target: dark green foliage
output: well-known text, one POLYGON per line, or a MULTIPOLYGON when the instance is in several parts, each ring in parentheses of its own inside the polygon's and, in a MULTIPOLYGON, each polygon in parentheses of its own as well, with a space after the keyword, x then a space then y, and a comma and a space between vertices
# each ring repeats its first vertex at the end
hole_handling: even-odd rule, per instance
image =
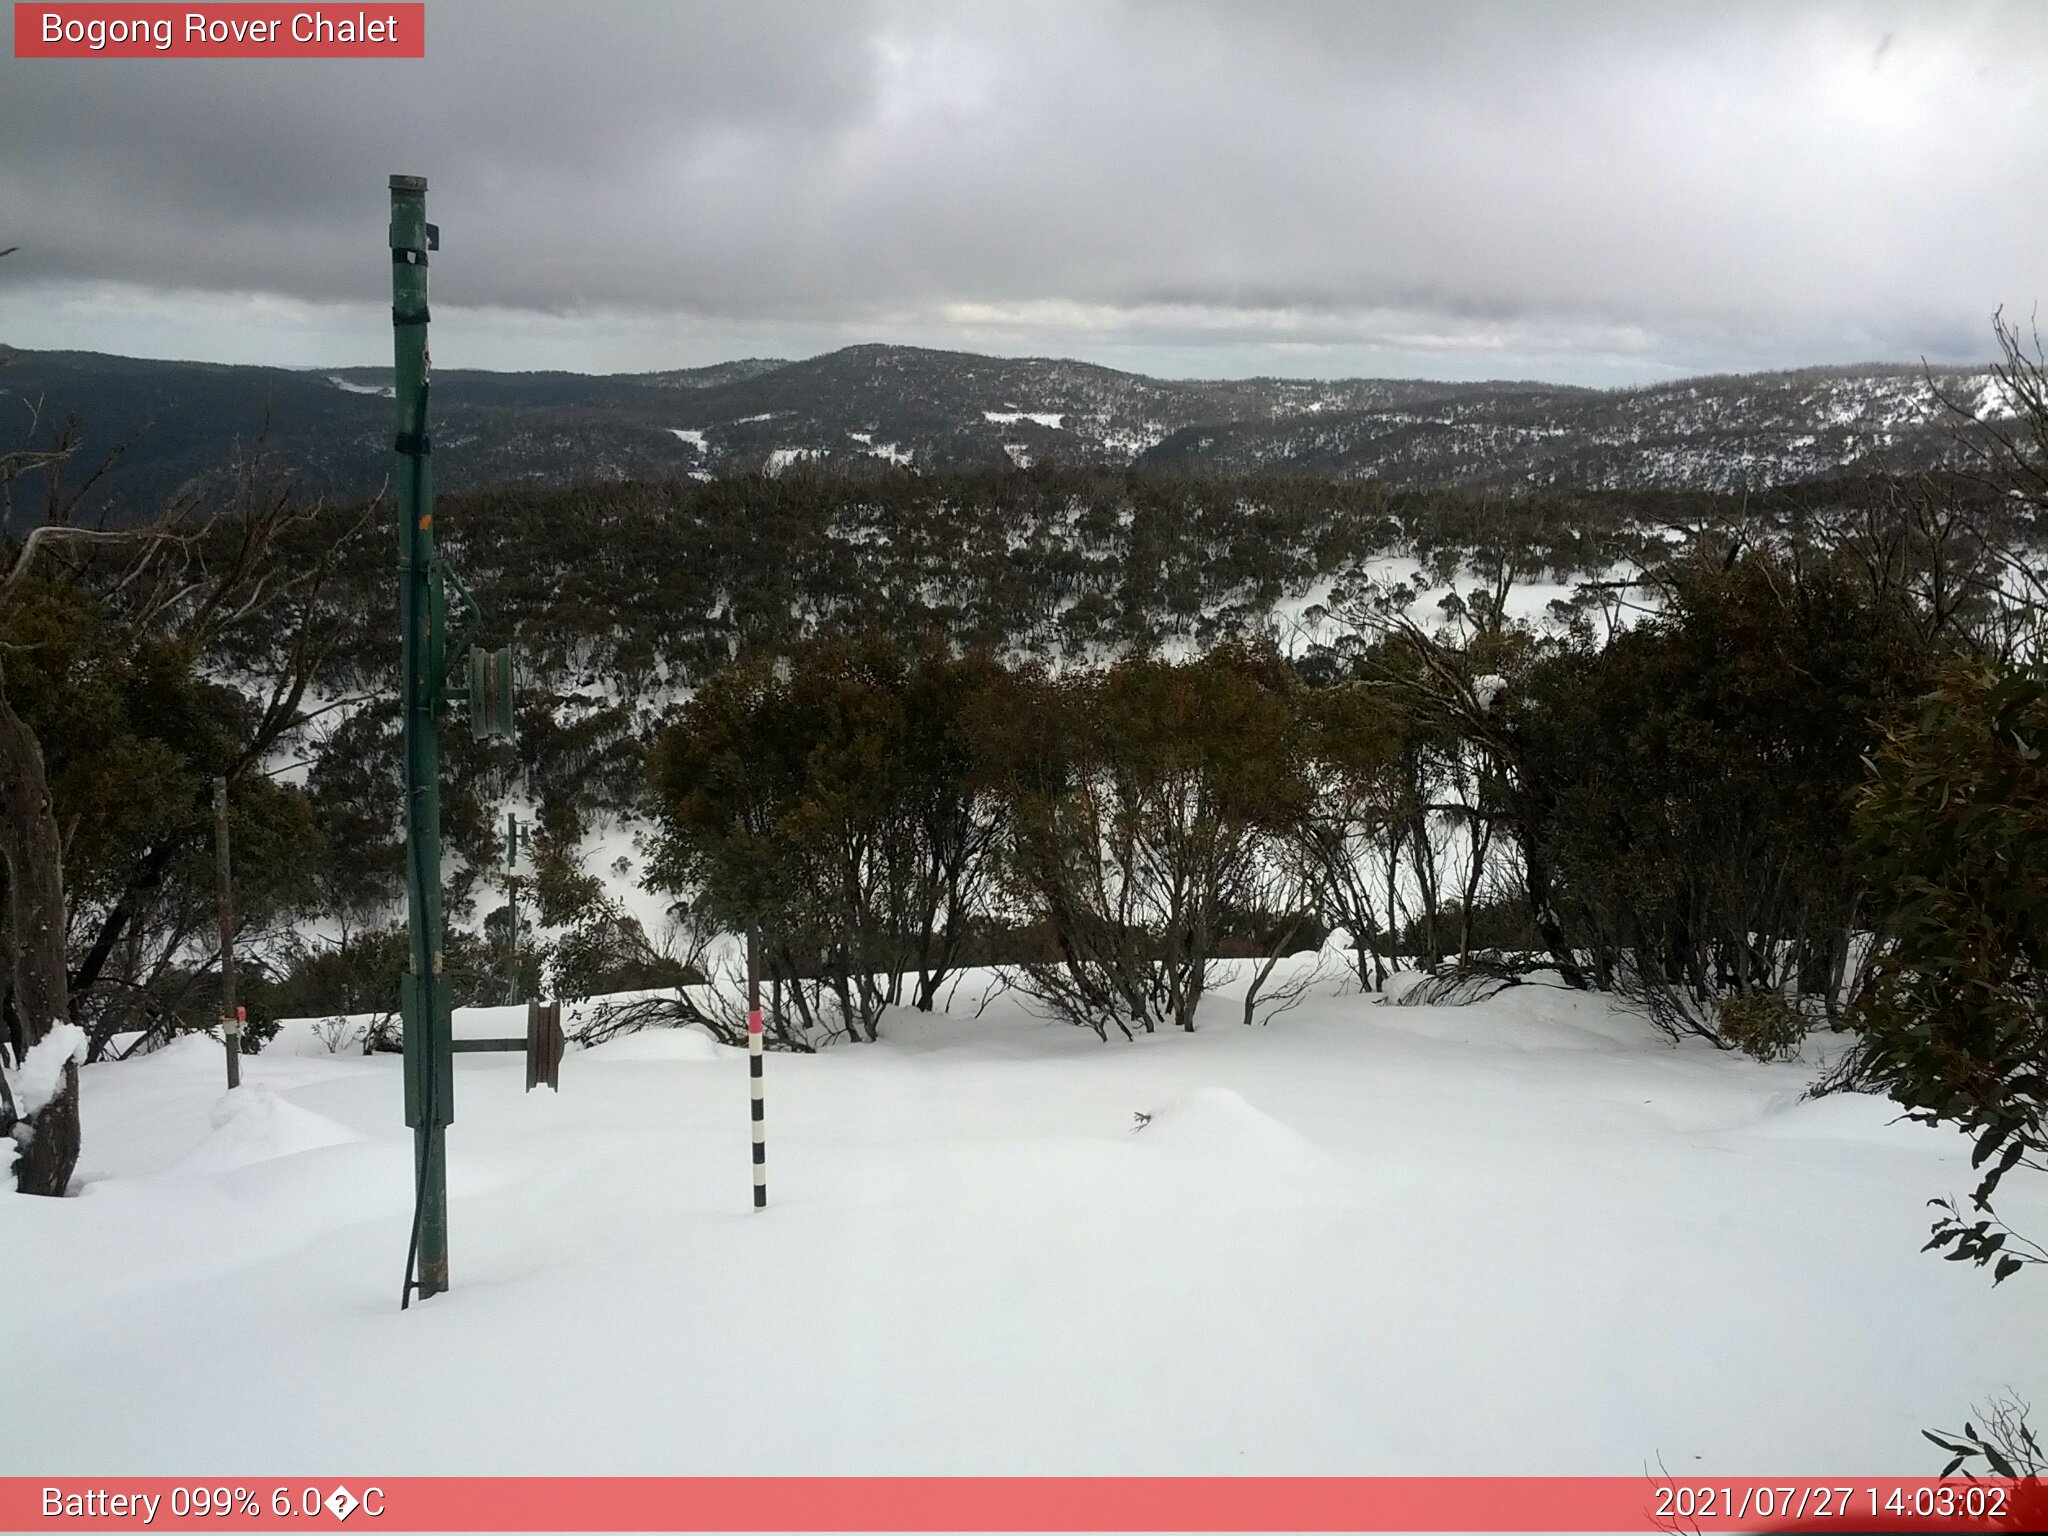
MULTIPOLYGON (((636 918, 608 895, 603 882, 583 868, 573 843, 545 832, 527 845, 533 873, 521 879, 522 894, 529 898, 528 920, 559 932, 553 940, 543 940, 528 930, 519 964, 523 997, 539 996, 543 975, 549 995, 577 1000, 612 992, 668 988, 701 978, 681 961, 657 948, 636 918)), ((486 931, 497 959, 494 968, 501 976, 507 968, 504 953, 509 937, 509 915, 503 907, 486 918, 486 931)))
MULTIPOLYGON (((2038 1480, 2048 1468, 2039 1439, 2029 1425, 2030 1404, 2009 1395, 1979 1406, 1983 1427, 1966 1420, 1960 1433, 1924 1431, 1922 1435, 1951 1456, 1937 1476, 1946 1478, 1980 1461, 1991 1477, 2027 1481, 2015 1491, 2016 1497, 2028 1499, 2030 1507, 2013 1511, 2017 1523, 2033 1518, 2038 1529, 2043 1493, 2038 1480)), ((1975 1477, 1974 1471, 1964 1471, 1964 1476, 1975 1477)))
POLYGON ((1795 1056, 1809 1029, 1812 1021, 1779 993, 1760 989, 1727 993, 1717 1001, 1713 1023, 1721 1038, 1731 1046, 1761 1061, 1787 1060, 1795 1056))
MULTIPOLYGON (((395 1022, 401 977, 409 961, 409 938, 402 920, 350 931, 330 942, 310 942, 296 937, 282 940, 271 949, 266 964, 243 973, 251 1016, 265 1020, 391 1014, 394 1024, 380 1036, 373 1031, 373 1044, 397 1046, 395 1022)), ((456 927, 446 935, 445 964, 456 1007, 482 1006, 504 1002, 502 954, 483 937, 456 927)))
MULTIPOLYGON (((1890 732, 1856 808, 1859 849, 1885 913, 1880 943, 1856 1009, 1871 1077, 1925 1122, 1955 1124, 1975 1138, 1973 1165, 1983 1170, 1971 1203, 1984 1212, 2001 1179, 2016 1167, 2043 1168, 2048 1152, 2048 677, 2034 670, 1999 673, 1979 669, 1953 672, 1926 698, 1916 718, 1890 732)), ((1950 1202, 1938 1202, 1944 1214, 1929 1246, 1994 1270, 2000 1281, 2042 1255, 1988 1220, 1966 1221, 1950 1202)))
POLYGON ((1035 925, 1004 940, 1039 994, 1091 1028, 1190 1026, 1212 961, 1236 931, 1257 944, 1288 943, 1309 918, 1300 908, 1277 914, 1258 905, 1268 846, 1302 807, 1288 671, 1271 653, 1224 651, 1182 666, 1142 660, 1064 679, 873 636, 804 647, 780 663, 763 657, 737 663, 707 683, 655 747, 649 768, 665 832, 657 869, 666 888, 701 891, 704 910, 732 930, 759 929, 770 979, 784 982, 795 1028, 810 1037, 825 1025, 820 1003, 833 1003, 837 1027, 870 1039, 881 1008, 903 1000, 928 1009, 947 976, 970 955, 989 959, 996 914, 1022 913, 1035 925))
POLYGON ((1555 648, 1535 665, 1506 714, 1515 781, 1514 803, 1566 948, 1586 957, 1597 983, 1641 992, 1669 1027, 1719 1038, 1713 1004, 1727 993, 1792 990, 1830 999, 1838 988, 1862 878, 1851 855, 1850 800, 1881 725, 1924 687, 1930 657, 1908 614, 1826 565, 1747 556, 1725 565, 1693 564, 1673 577, 1664 611, 1597 648, 1583 640, 1555 648))
MULTIPOLYGON (((825 636, 879 630, 905 646, 936 633, 960 650, 1029 655, 1060 665, 1094 665, 1164 643, 1204 650, 1267 630, 1272 597, 1325 585, 1325 611, 1341 611, 1363 592, 1373 558, 1403 548, 1447 569, 1499 559, 1503 570, 1564 582, 1666 554, 1661 525, 1735 523, 1786 531, 1833 527, 1817 515, 1830 493, 1806 487, 1743 505, 1703 495, 1654 492, 1550 494, 1503 500, 1281 476, 1239 477, 1057 466, 1033 468, 608 483, 565 488, 513 485, 443 498, 438 532, 500 630, 488 639, 516 641, 523 671, 521 736, 514 752, 458 743, 450 749, 449 837, 466 862, 481 853, 489 817, 468 817, 462 796, 486 802, 518 785, 556 837, 641 808, 644 752, 674 701, 748 649, 788 649, 825 636)), ((387 526, 336 510, 325 534, 341 562, 327 596, 351 621, 321 678, 332 694, 381 689, 394 659, 387 526)), ((1883 498, 1850 485, 1833 494, 1878 503, 1883 498)), ((1348 666, 1324 656, 1310 664, 1348 676, 1348 666)))
MULTIPOLYGON (((522 734, 515 750, 451 740, 444 793, 452 912, 473 929, 479 891, 496 904, 502 801, 533 803, 542 840, 564 850, 608 819, 657 811, 673 836, 660 864, 666 886, 714 928, 774 909, 771 970, 792 984, 791 1016, 828 1001, 864 1034, 895 989, 921 1007, 966 959, 1063 963, 1062 935, 1122 931, 1140 971, 1225 953, 1260 955, 1335 925, 1353 933, 1361 976, 1375 981, 1394 952, 1424 964, 1543 947, 1566 974, 1616 981, 1632 968, 1718 1037, 1716 999, 1776 986, 1827 993, 1855 914, 1840 805, 1869 733, 1932 641, 1886 616, 1922 590, 1887 566, 1832 565, 1796 541, 1842 538, 1835 507, 1883 512, 1897 497, 1879 487, 1800 488, 1739 507, 1696 494, 1473 496, 1277 477, 1009 465, 941 474, 874 473, 489 490, 443 499, 444 540, 523 657, 522 734), (1237 640, 1264 627, 1270 602, 1318 583, 1355 616, 1372 556, 1405 547, 1431 568, 1563 579, 1665 549, 1657 524, 1735 520, 1786 556, 1686 565, 1661 619, 1597 644, 1588 606, 1575 640, 1542 644, 1503 621, 1500 586, 1463 594, 1444 636, 1389 632, 1278 667, 1237 640), (1258 798, 1254 765, 1303 798, 1292 816, 1202 813, 1176 834, 1171 856, 1186 860, 1219 827, 1255 892, 1202 873, 1184 917, 1096 922, 1068 895, 1056 922, 1045 892, 1081 879, 1084 824, 1111 832, 1111 860, 1164 858, 1136 833, 1166 802, 1149 783, 1197 783, 1210 805, 1258 798), (1109 667, 1097 692, 961 657, 1031 654, 1076 676, 1165 643, 1216 652, 1214 698, 1177 713, 1178 669, 1137 659, 1109 667), (1031 868, 1009 818, 1029 803, 1064 852, 1031 868), (1261 670, 1256 729, 1223 718, 1237 677, 1261 670), (991 890, 1005 848, 1010 894, 991 890)), ((294 600, 332 625, 313 677, 336 709, 276 750, 308 756, 297 854, 260 855, 253 823, 246 876, 360 934, 395 920, 399 869, 396 760, 386 688, 395 647, 386 523, 338 511, 279 531, 283 569, 334 559, 322 589, 294 600)), ((106 689, 83 686, 58 727, 85 772, 138 787, 88 828, 203 893, 205 841, 190 788, 250 726, 257 695, 150 673, 189 662, 137 655, 119 743, 88 717, 106 689)), ((656 944, 574 870, 557 901, 539 901, 525 964, 551 959, 574 990, 672 975, 656 944)), ((249 631, 218 639, 205 672, 259 675, 278 645, 249 631)), ((491 988, 504 986, 503 936, 492 931, 491 988)), ((136 884, 113 868, 109 909, 136 884)))
POLYGON ((313 876, 321 888, 321 910, 348 925, 372 921, 404 898, 402 796, 398 762, 396 707, 380 700, 339 718, 321 739, 307 775, 306 787, 327 855, 314 863, 313 876))
POLYGON ((552 945, 547 970, 550 996, 574 1001, 616 992, 672 988, 701 978, 678 959, 656 952, 636 918, 607 905, 600 907, 570 926, 552 945))
POLYGON ((402 923, 348 932, 332 944, 312 945, 301 942, 284 946, 267 972, 248 978, 244 984, 252 1014, 273 1018, 320 1018, 396 1011, 399 979, 407 964, 408 938, 402 923))
POLYGON ((768 978, 782 983, 792 1016, 781 1027, 808 1037, 832 1027, 872 1040, 882 1007, 904 1000, 906 979, 915 979, 910 1001, 928 1010, 946 975, 959 963, 992 868, 996 838, 976 747, 964 727, 979 692, 1001 676, 989 662, 925 644, 910 650, 873 633, 799 648, 784 661, 761 655, 735 663, 705 685, 656 744, 650 758, 650 782, 664 833, 655 874, 667 890, 701 892, 704 912, 733 931, 759 930, 768 978), (838 1012, 829 1026, 820 1009, 828 992, 838 1012))
MULTIPOLYGON (((175 1030, 215 1026, 220 1015, 212 787, 215 775, 230 775, 231 837, 238 853, 238 930, 252 940, 317 908, 325 853, 306 793, 247 770, 249 743, 262 734, 259 702, 247 692, 204 677, 190 646, 153 629, 139 627, 89 584, 64 576, 20 590, 7 606, 0 641, 18 658, 9 671, 10 699, 43 740, 53 806, 66 838, 64 862, 72 1016, 87 1027, 96 1057, 120 1034, 139 1031, 159 1040, 175 1030)), ((271 1033, 267 1017, 256 1013, 250 1040, 258 1046, 271 1033)))
POLYGON ((1013 813, 1009 865, 1012 896, 1037 918, 1057 946, 1058 961, 1025 966, 1030 989, 1064 1016, 1098 1030, 1191 1029, 1232 908, 1249 908, 1267 888, 1287 830, 1297 824, 1308 802, 1290 672, 1270 653, 1223 649, 1186 665, 1135 659, 1098 674, 1025 679, 1008 739, 998 748, 1013 813))
POLYGON ((1543 939, 1530 920, 1526 899, 1519 894, 1480 901, 1468 907, 1454 896, 1444 901, 1436 912, 1418 914, 1386 947, 1386 953, 1418 957, 1433 954, 1440 957, 1462 955, 1468 952, 1524 954, 1541 951, 1543 939))

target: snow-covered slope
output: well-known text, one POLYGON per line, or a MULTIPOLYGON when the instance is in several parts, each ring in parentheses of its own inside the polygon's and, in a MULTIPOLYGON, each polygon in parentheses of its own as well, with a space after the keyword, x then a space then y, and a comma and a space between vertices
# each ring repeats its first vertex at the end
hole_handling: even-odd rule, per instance
MULTIPOLYGON (((673 373, 615 376, 438 369, 435 381, 437 484, 445 492, 506 483, 585 484, 623 478, 704 477, 794 468, 874 469, 879 459, 924 470, 1033 464, 1168 465, 1211 471, 1281 469, 1407 485, 1745 490, 1860 468, 1927 469, 1952 451, 1942 399, 1992 415, 2010 408, 1986 370, 1877 366, 1712 377, 1609 391, 1537 383, 1351 379, 1164 380, 1065 359, 1004 357, 866 344, 800 361, 757 360, 673 373)), ((273 463, 292 469, 302 490, 340 497, 372 493, 389 468, 389 372, 373 368, 313 372, 55 353, 13 352, 0 394, 44 401, 48 420, 76 415, 109 440, 139 439, 123 460, 118 494, 152 510, 169 491, 235 462, 235 444, 263 436, 273 463)))
MULTIPOLYGON (((478 1472, 743 1473, 1608 1473, 1930 1473, 1922 1426, 1952 1423, 1991 1390, 2043 1388, 2048 1326, 2038 1295, 1920 1255, 1926 1198, 1968 1185, 1967 1145, 1862 1097, 1800 1102, 1806 1072, 1671 1045, 1601 999, 1531 986, 1467 1008, 1384 1008, 1325 983, 1306 1005, 1254 1030, 1217 994, 1199 1032, 1109 1045, 999 1001, 975 1021, 976 977, 951 1018, 891 1017, 884 1043, 768 1063, 772 1207, 750 1211, 745 1063, 699 1035, 640 1035, 569 1057, 559 1094, 525 1094, 517 1056, 461 1056, 451 1154, 453 1292, 398 1313, 412 1177, 396 1058, 325 1055, 302 1025, 246 1065, 250 1086, 222 1106, 218 1047, 202 1040, 85 1074, 86 1141, 77 1199, 0 1198, 11 1302, 0 1314, 0 1360, 35 1405, 0 1443, 0 1473, 478 1472)), ((2022 1229, 2048 1226, 2042 1191, 2008 1183, 2007 1215, 2022 1229)))

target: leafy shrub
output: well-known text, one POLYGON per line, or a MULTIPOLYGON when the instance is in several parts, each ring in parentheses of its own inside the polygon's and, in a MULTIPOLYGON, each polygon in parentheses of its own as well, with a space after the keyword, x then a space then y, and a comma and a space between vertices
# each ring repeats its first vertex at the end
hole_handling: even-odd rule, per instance
POLYGON ((1716 1025, 1725 1042, 1760 1061, 1782 1061, 1794 1058, 1809 1029, 1809 1019, 1782 996, 1770 991, 1752 990, 1725 995, 1716 1004, 1716 1025))
MULTIPOLYGON (((1856 809, 1860 851, 1884 906, 1882 938, 1856 1009, 1871 1073, 1918 1121, 1955 1124, 1976 1137, 1973 1166, 1987 1167, 1971 1199, 1984 1212, 1998 1183, 2016 1167, 2048 1164, 2048 879, 2048 673, 1974 670, 1954 673, 1927 699, 1917 721, 1890 734, 1856 809)), ((1929 1246, 1948 1250, 1947 1257, 1992 1266, 1999 1281, 2041 1256, 1991 1221, 1965 1222, 1951 1203, 1939 1202, 1945 1213, 1929 1246)))
POLYGON ((1839 983, 1864 874, 1854 865, 1849 807, 1883 723, 1900 715, 1927 685, 1927 652, 1903 608, 1843 571, 1758 555, 1729 562, 1697 562, 1672 576, 1669 609, 1606 643, 1553 650, 1533 671, 1527 698, 1508 707, 1517 808, 1533 895, 1540 881, 1556 909, 1565 955, 1589 957, 1591 980, 1640 995, 1660 1026, 1730 1044, 1716 1024, 1719 1001, 1745 993, 1787 990, 1830 999, 1839 983))

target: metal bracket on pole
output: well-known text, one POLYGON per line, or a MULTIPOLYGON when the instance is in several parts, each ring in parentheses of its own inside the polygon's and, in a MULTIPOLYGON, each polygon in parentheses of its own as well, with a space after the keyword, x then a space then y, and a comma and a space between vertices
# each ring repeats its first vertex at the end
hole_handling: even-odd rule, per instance
POLYGON ((472 648, 468 654, 468 681, 467 702, 472 733, 479 739, 509 739, 516 731, 513 654, 508 647, 486 652, 472 648))
POLYGON ((453 1053, 525 1053, 527 1072, 526 1091, 542 1085, 559 1092, 559 1072, 566 1041, 561 1019, 561 1004, 528 1003, 526 1034, 522 1037, 476 1038, 453 1041, 451 1047, 453 1053))

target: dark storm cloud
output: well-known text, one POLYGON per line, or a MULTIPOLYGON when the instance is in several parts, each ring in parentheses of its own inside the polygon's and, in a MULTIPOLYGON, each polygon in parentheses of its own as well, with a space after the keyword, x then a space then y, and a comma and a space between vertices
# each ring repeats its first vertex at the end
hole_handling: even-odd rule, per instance
POLYGON ((424 62, 10 61, 0 68, 0 207, 23 219, 32 266, 41 273, 228 289, 255 286, 317 299, 350 292, 364 209, 382 207, 384 172, 411 167, 442 183, 437 206, 475 220, 479 252, 500 247, 478 270, 481 299, 558 295, 560 285, 526 279, 537 263, 557 267, 646 250, 631 224, 594 229, 585 221, 626 213, 624 195, 654 191, 675 158, 725 140, 800 161, 869 109, 863 38, 869 16, 860 6, 456 6, 440 0, 429 8, 430 58, 424 62), (498 231, 530 237, 500 243, 498 231))
POLYGON ((874 339, 1085 355, 1163 371, 1526 373, 1593 379, 1814 360, 1982 354, 1992 307, 2041 296, 2048 204, 2036 195, 2048 137, 2048 7, 1225 3, 460 5, 432 0, 427 61, 410 63, 0 62, 0 244, 20 242, 0 292, 0 337, 32 343, 151 350, 124 335, 235 357, 282 345, 297 360, 370 360, 345 340, 384 295, 376 261, 387 171, 427 173, 449 254, 435 269, 437 311, 467 313, 480 362, 649 367, 874 339))

